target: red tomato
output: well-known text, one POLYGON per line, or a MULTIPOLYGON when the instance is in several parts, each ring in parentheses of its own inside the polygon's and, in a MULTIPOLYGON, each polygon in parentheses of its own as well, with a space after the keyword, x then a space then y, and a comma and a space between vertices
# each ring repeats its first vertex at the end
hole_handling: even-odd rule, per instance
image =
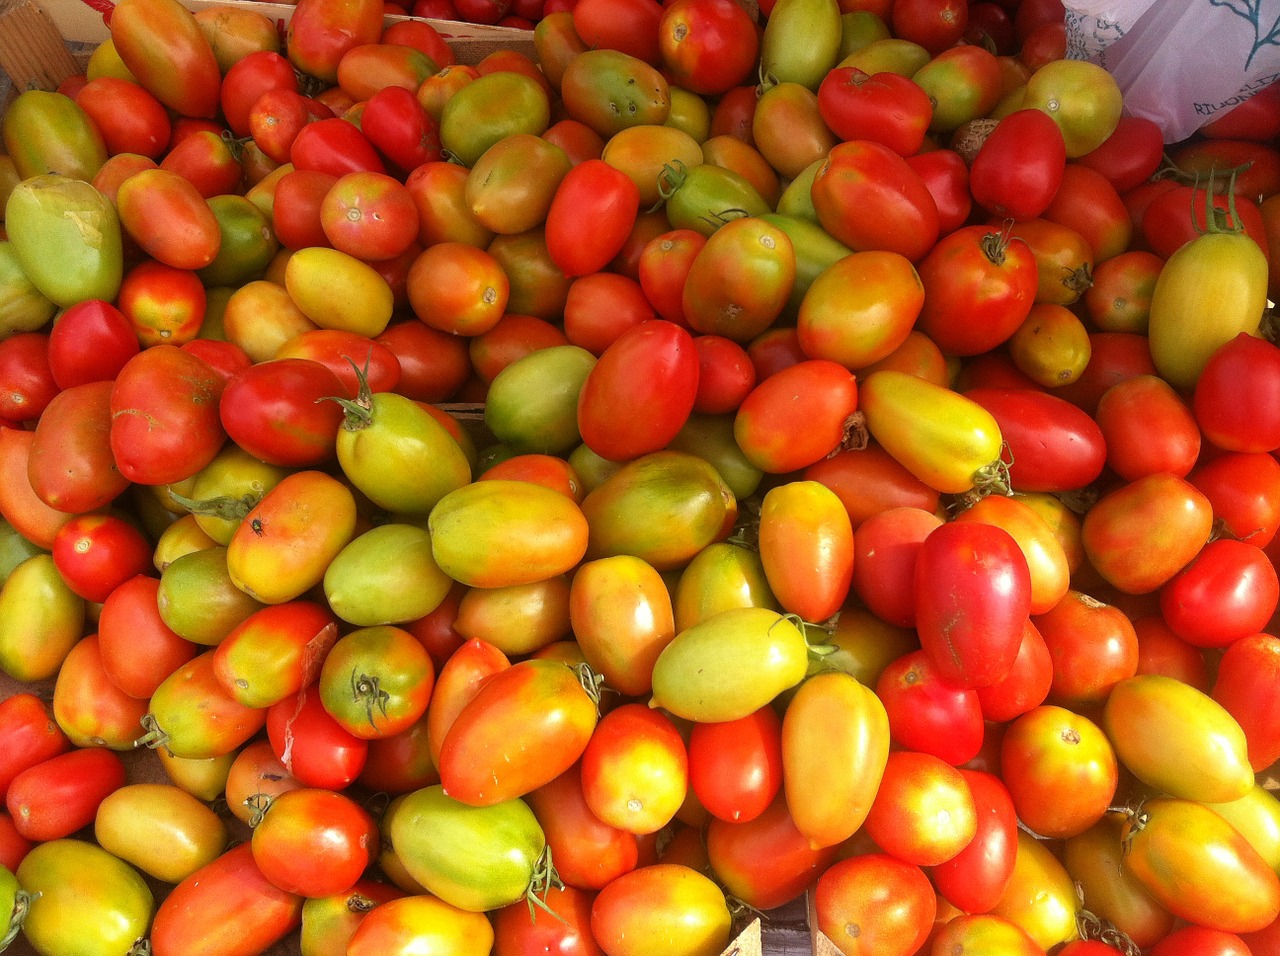
POLYGON ((200 649, 197 645, 182 638, 166 625, 157 606, 158 578, 140 574, 120 584, 106 597, 99 612, 98 635, 104 670, 113 683, 128 695, 146 700, 171 673, 196 656, 200 649))
POLYGON ((89 80, 75 96, 75 101, 90 117, 102 133, 109 154, 132 153, 158 159, 167 149, 171 133, 170 119, 164 105, 152 94, 136 83, 117 77, 103 75, 89 80))
POLYGON ((1280 757, 1280 710, 1274 695, 1269 691, 1280 669, 1280 640, 1269 634, 1257 634, 1241 638, 1231 644, 1221 656, 1211 694, 1236 720, 1245 732, 1250 763, 1256 771, 1262 771, 1280 757))
POLYGON ((661 4, 650 0, 577 0, 571 8, 574 30, 588 47, 619 50, 653 65, 661 63, 660 44, 658 28, 663 10, 661 4))
POLYGON ((939 494, 910 473, 878 445, 869 442, 864 448, 846 449, 818 461, 804 469, 802 476, 806 479, 819 481, 831 488, 844 503, 855 532, 864 520, 892 507, 909 506, 932 512, 938 508, 939 494))
POLYGON ((1055 394, 1036 389, 991 387, 970 389, 963 395, 984 408, 996 419, 1012 460, 1009 467, 1010 483, 1015 490, 1026 492, 1044 491, 1057 492, 1085 488, 1100 476, 1106 461, 1107 448, 1102 431, 1091 418, 1055 394))
POLYGON ((966 763, 978 754, 984 738, 984 721, 977 691, 955 686, 942 680, 927 653, 920 650, 903 655, 885 667, 875 685, 876 693, 885 706, 894 743, 905 749, 928 753, 956 766, 966 763))
POLYGON ((283 891, 311 898, 329 896, 350 889, 377 855, 379 833, 371 815, 347 795, 328 790, 303 787, 283 792, 272 799, 266 813, 253 829, 251 844, 254 860, 264 877, 283 891))
POLYGON ((1024 626, 1018 653, 1008 673, 995 683, 977 689, 984 717, 987 721, 1008 721, 1038 706, 1045 701, 1051 688, 1054 663, 1045 640, 1032 621, 1028 620, 1024 626))
POLYGON ((394 391, 418 401, 435 402, 445 401, 461 387, 470 372, 468 361, 468 340, 431 327, 411 316, 406 320, 393 322, 375 341, 391 350, 399 366, 400 374, 394 391))
POLYGON ((698 383, 693 410, 701 414, 714 415, 735 412, 756 383, 756 372, 744 347, 726 337, 713 335, 694 336, 694 347, 699 359, 698 383))
POLYGON ((894 36, 916 43, 925 48, 932 56, 958 44, 968 28, 968 4, 957 0, 894 0, 890 13, 890 22, 894 36))
POLYGON ((1032 618, 1043 638, 1053 662, 1053 675, 1050 694, 1054 702, 1073 707, 1102 703, 1116 684, 1137 672, 1139 656, 1138 638, 1130 619, 1120 608, 1103 603, 1078 590, 1072 590, 1051 609, 1032 618))
POLYGON ((932 930, 937 907, 935 894, 927 876, 919 867, 880 853, 852 856, 834 864, 819 877, 813 892, 813 904, 817 919, 817 928, 847 956, 906 956, 918 952, 932 930))
POLYGON ((93 822, 99 803, 126 783, 125 766, 116 751, 95 747, 85 749, 75 749, 54 755, 16 775, 10 783, 6 795, 6 806, 20 835, 34 841, 48 841, 67 837, 93 822))
POLYGON ((940 236, 945 236, 960 228, 969 218, 972 208, 972 197, 969 186, 969 169, 964 159, 954 150, 940 148, 917 153, 906 158, 908 164, 925 185, 933 198, 938 211, 940 236))
POLYGON ((63 311, 49 333, 48 360, 54 380, 61 389, 92 381, 114 379, 124 364, 141 349, 131 323, 115 306, 101 300, 84 300, 63 311))
POLYGON ((698 358, 690 333, 677 324, 661 319, 646 320, 625 333, 606 349, 588 373, 577 400, 577 423, 584 443, 597 454, 612 461, 627 461, 664 448, 684 425, 692 411, 698 383, 698 358), (628 414, 627 409, 646 408, 644 416, 628 414))
POLYGON ((990 911, 1003 897, 1012 877, 1017 845, 1017 817, 1012 798, 1000 778, 990 773, 961 769, 961 774, 968 786, 976 809, 977 828, 973 839, 956 856, 930 869, 929 874, 940 895, 954 906, 968 913, 984 913, 990 911))
POLYGON ((195 339, 206 316, 207 293, 198 274, 188 269, 171 266, 154 259, 145 259, 126 272, 116 304, 128 319, 144 349, 163 344, 181 346, 195 339))
POLYGON ((1108 467, 1123 479, 1130 480, 1153 473, 1166 472, 1185 477, 1194 465, 1200 453, 1201 436, 1191 410, 1172 385, 1156 375, 1140 375, 1116 383, 1100 397, 1094 416, 1106 443, 1108 467))
POLYGON ((1243 333, 1215 349, 1194 386, 1191 403, 1196 422, 1205 439, 1222 450, 1243 452, 1270 451, 1280 448, 1280 415, 1276 414, 1273 396, 1280 395, 1280 348, 1263 338, 1243 333), (1248 403, 1238 401, 1242 392, 1252 397, 1248 403))
POLYGON ((67 750, 69 742, 45 703, 32 693, 20 691, 0 702, 0 739, 5 740, 5 747, 0 757, 0 796, 6 795, 12 781, 22 772, 67 750))
POLYGON ((296 169, 321 171, 340 177, 353 171, 386 172, 385 165, 374 146, 355 124, 337 116, 306 123, 298 131, 289 148, 289 160, 296 169))
MULTIPOLYGON (((628 175, 601 160, 591 159, 574 166, 563 178, 555 191, 545 224, 547 248, 552 261, 569 277, 581 276, 602 270, 622 249, 639 213, 639 189, 628 175)), ((638 0, 647 4, 652 0, 638 0)))
POLYGON ((207 199, 217 196, 239 192, 245 170, 231 146, 221 135, 221 130, 198 130, 184 137, 165 154, 160 163, 160 168, 177 173, 193 185, 200 194, 207 199))
POLYGON ((50 337, 44 333, 30 332, 13 335, 0 342, 0 375, 6 383, 5 392, 0 398, 0 420, 15 422, 36 421, 59 389, 54 377, 50 363, 50 337))
POLYGON ((658 42, 661 62, 670 76, 672 84, 703 96, 718 96, 750 79, 755 68, 759 49, 759 35, 751 17, 741 5, 723 0, 672 0, 665 4, 658 25, 658 42))
POLYGON ((1280 461, 1267 452, 1227 452, 1210 458, 1197 465, 1188 477, 1189 482, 1210 500, 1215 520, 1223 522, 1228 534, 1266 549, 1274 539, 1280 523, 1280 461))
POLYGON ((1096 332, 1090 334, 1090 359, 1084 371, 1076 381, 1055 389, 1055 394, 1069 401, 1091 415, 1103 393, 1116 382, 1136 374, 1155 374, 1155 369, 1146 335, 1134 332, 1096 332))
POLYGON ((316 120, 333 118, 334 113, 327 105, 286 86, 269 88, 256 99, 250 109, 248 120, 250 132, 255 145, 272 161, 281 164, 290 163, 292 146, 303 127, 316 120))
POLYGON ((77 515, 61 528, 54 540, 53 557, 59 573, 72 591, 87 600, 102 603, 119 584, 151 568, 152 545, 136 526, 114 514, 77 515))
POLYGON ((361 129, 376 149, 405 175, 425 162, 440 160, 442 154, 437 121, 430 116, 413 93, 398 86, 388 86, 374 93, 367 101, 361 117, 361 129))
POLYGON ((1049 206, 1062 183, 1066 160, 1066 147, 1058 124, 1043 111, 1033 108, 1016 111, 1003 118, 985 141, 970 165, 970 187, 975 202, 992 215, 1023 221, 1041 216, 1049 206))
POLYGON ((762 814, 774 800, 782 785, 781 721, 773 707, 764 707, 743 718, 722 723, 696 723, 691 727, 688 745, 689 779, 691 788, 701 804, 715 817, 731 822, 747 822, 762 814))
POLYGON ((943 679, 967 687, 981 687, 995 682, 1008 673, 1018 653, 1030 607, 1030 575, 1025 557, 1011 534, 993 525, 966 523, 946 523, 931 531, 923 541, 916 559, 915 590, 916 627, 923 647, 930 654, 943 679))
POLYGON ((525 798, 541 825, 561 879, 569 886, 595 892, 638 865, 639 847, 636 834, 601 821, 592 811, 586 800, 580 767, 576 764, 555 778, 531 792, 525 798))
POLYGON ((319 695, 314 688, 304 689, 295 695, 290 695, 268 709, 266 723, 268 735, 273 750, 289 772, 305 786, 342 790, 357 779, 367 760, 368 742, 345 731, 324 709, 319 695))
POLYGON ((594 897, 588 892, 571 886, 553 887, 540 899, 549 912, 542 912, 540 907, 531 914, 527 903, 522 901, 500 908, 494 915, 495 944, 493 951, 494 956, 519 956, 540 952, 562 956, 604 956, 591 931, 591 905, 594 897))
POLYGON ((220 90, 221 109, 228 126, 236 136, 245 137, 251 134, 249 118, 252 109, 260 96, 271 89, 285 89, 298 92, 298 81, 293 67, 285 57, 273 50, 255 50, 238 59, 225 73, 220 90))
POLYGON ((1150 950, 1150 956, 1251 956, 1255 951, 1237 934, 1195 925, 1187 925, 1175 930, 1167 935, 1150 950))
POLYGON ((345 396, 346 390, 334 372, 321 363, 305 359, 284 358, 258 363, 240 373, 227 383, 220 401, 222 424, 233 441, 255 456, 268 463, 293 467, 304 467, 328 460, 333 454, 344 411, 338 403, 324 399, 345 396))
POLYGON ((213 459, 226 439, 216 408, 224 387, 224 379, 201 358, 172 345, 155 345, 131 358, 117 376, 111 394, 111 447, 121 475, 136 483, 156 485, 171 483, 191 477, 213 459))
POLYGON ((744 454, 755 467, 772 474, 780 474, 806 468, 839 449, 844 441, 847 420, 858 408, 858 390, 853 374, 837 363, 824 359, 805 359, 760 380, 739 406, 734 419, 734 435, 744 454))
POLYGON ((30 486, 41 502, 62 512, 76 514, 92 511, 112 502, 130 483, 116 468, 110 445, 112 381, 99 381, 76 386, 59 392, 51 401, 36 425, 29 449, 28 472, 30 486))
POLYGON ((758 909, 773 909, 796 899, 836 860, 838 846, 814 849, 792 820, 783 796, 779 795, 762 814, 749 821, 730 822, 715 816, 709 821, 705 839, 712 872, 730 894, 758 909))
POLYGON ((1165 190, 1151 200, 1142 218, 1140 227, 1145 242, 1153 252, 1165 259, 1205 230, 1206 206, 1212 204, 1215 218, 1222 218, 1229 227, 1235 225, 1242 227, 1244 233, 1254 240, 1265 255, 1269 254, 1269 245, 1265 224, 1257 202, 1245 196, 1234 196, 1229 203, 1227 196, 1217 191, 1210 197, 1206 188, 1178 184, 1165 190))
POLYGON ((821 225, 834 237, 856 251, 875 249, 897 252, 914 262, 919 261, 933 246, 939 235, 938 210, 932 196, 920 178, 902 157, 887 147, 871 141, 859 140, 836 144, 816 173, 812 186, 812 201, 821 225))
POLYGON ((932 117, 932 106, 926 91, 907 77, 893 72, 881 72, 870 75, 857 67, 847 66, 830 70, 819 85, 817 91, 818 108, 828 127, 842 140, 871 140, 888 147, 900 156, 907 157, 919 152, 932 117))
POLYGON ((217 220, 206 199, 191 182, 175 172, 157 167, 136 173, 121 183, 117 195, 117 204, 121 225, 142 250, 159 262, 177 269, 192 270, 203 268, 212 262, 220 249, 221 235, 217 220))
POLYGON ((419 228, 417 208, 409 191, 400 181, 384 173, 369 171, 357 171, 343 174, 330 187, 321 203, 320 216, 322 228, 332 247, 364 261, 374 262, 392 259, 406 251, 417 240, 419 228))
POLYGON ((321 209, 326 195, 339 178, 324 171, 290 169, 276 184, 272 216, 273 226, 282 245, 287 249, 295 250, 315 246, 330 246, 331 242, 324 231, 321 219, 321 209))
POLYGON ((281 890, 265 878, 254 861, 251 842, 246 841, 227 851, 186 878, 168 894, 157 908, 149 939, 157 956, 252 956, 269 948, 299 926, 304 898, 281 890))
POLYGON ((443 738, 439 759, 441 781, 451 797, 476 806, 487 806, 528 793, 558 776, 580 759, 597 722, 596 705, 584 689, 576 671, 562 662, 529 659, 497 672, 462 707, 443 738))
POLYGON ((882 620, 899 627, 913 627, 916 619, 915 587, 916 559, 924 539, 943 522, 934 511, 911 505, 898 505, 873 513, 860 522, 854 533, 853 591, 866 606, 882 620))
POLYGON ((1159 167, 1163 159, 1164 143, 1162 131, 1155 121, 1147 117, 1121 116, 1112 134, 1093 150, 1078 157, 1073 161, 1103 174, 1118 193, 1124 193, 1148 180, 1159 167))
POLYGON ((940 239, 919 264, 918 271, 926 296, 916 325, 946 353, 967 356, 988 352, 1007 340, 1027 318, 1034 302, 1038 280, 1035 259, 1026 242, 990 227, 975 225, 957 229, 940 239))
POLYGON ((1132 236, 1132 221, 1118 192, 1102 173, 1073 161, 1065 166, 1059 187, 1043 213, 1044 218, 1070 227, 1085 237, 1091 248, 1096 263, 1101 263, 1126 251, 1129 247, 1132 236))
POLYGON ((1223 538, 1208 542, 1196 557, 1160 589, 1159 598, 1161 613, 1174 632, 1194 645, 1202 647, 1226 647, 1239 639, 1263 630, 1274 615, 1280 594, 1275 567, 1261 548, 1251 542, 1223 538))

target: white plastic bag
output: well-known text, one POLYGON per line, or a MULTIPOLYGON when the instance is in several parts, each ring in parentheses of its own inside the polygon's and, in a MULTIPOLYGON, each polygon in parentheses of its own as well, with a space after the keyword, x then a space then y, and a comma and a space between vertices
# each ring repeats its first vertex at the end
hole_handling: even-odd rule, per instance
POLYGON ((1181 141, 1210 121, 1280 78, 1280 0, 1065 0, 1069 57, 1092 60, 1111 72, 1123 92, 1126 112, 1151 119, 1162 128, 1166 144, 1181 141))

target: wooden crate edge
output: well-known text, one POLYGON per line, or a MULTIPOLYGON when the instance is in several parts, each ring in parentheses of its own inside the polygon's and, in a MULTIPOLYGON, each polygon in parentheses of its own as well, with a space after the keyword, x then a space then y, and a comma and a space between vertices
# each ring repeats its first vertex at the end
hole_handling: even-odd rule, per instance
POLYGON ((819 930, 816 908, 815 892, 811 890, 806 893, 806 907, 811 937, 812 953, 816 956, 842 956, 841 952, 837 946, 819 930))
POLYGON ((31 88, 53 90, 65 79, 81 71, 84 66, 73 55, 45 7, 37 0, 0 0, 0 68, 9 78, 11 85, 10 96, 31 88))

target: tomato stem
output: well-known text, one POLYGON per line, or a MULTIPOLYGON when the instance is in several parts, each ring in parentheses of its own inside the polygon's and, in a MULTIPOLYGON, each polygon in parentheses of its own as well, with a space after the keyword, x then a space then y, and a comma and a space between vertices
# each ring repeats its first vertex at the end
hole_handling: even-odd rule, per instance
POLYGON ((567 924, 566 920, 546 903, 546 896, 553 889, 564 889, 565 885, 559 876, 553 862, 550 845, 544 845, 543 849, 535 863, 532 875, 525 896, 529 909, 531 921, 536 921, 536 909, 541 909, 562 923, 567 924))
POLYGON ((149 939, 145 937, 139 937, 132 945, 124 956, 151 956, 152 952, 151 944, 149 939))
POLYGON ((172 500, 193 515, 211 517, 232 521, 239 521, 245 518, 254 507, 261 501, 263 494, 255 494, 247 493, 239 497, 221 496, 205 499, 194 499, 186 497, 170 489, 169 495, 172 500))
POLYGON ((134 748, 147 747, 151 749, 168 748, 168 743, 171 738, 169 734, 161 728, 153 715, 149 713, 143 716, 140 722, 146 732, 132 743, 134 748))
POLYGON ((602 696, 604 679, 602 675, 594 671, 589 664, 583 662, 573 666, 583 689, 596 707, 598 715, 602 696))
POLYGON ((342 356, 354 370, 357 380, 357 394, 355 399, 348 399, 342 396, 323 396, 315 401, 334 401, 344 409, 344 420, 342 428, 347 431, 358 431, 368 427, 373 423, 372 406, 373 395, 369 385, 367 372, 372 352, 371 348, 361 369, 347 354, 342 356))
MULTIPOLYGON (((1099 941, 1129 956, 1140 956, 1141 951, 1134 941, 1111 923, 1082 907, 1076 914, 1077 931, 1083 941, 1099 941)), ((1082 891, 1078 882, 1076 887, 1082 903, 1082 891)))
POLYGON ((16 890, 14 897, 14 901, 6 932, 0 939, 0 951, 4 951, 17 937, 31 905, 41 894, 37 892, 33 894, 22 890, 16 890))

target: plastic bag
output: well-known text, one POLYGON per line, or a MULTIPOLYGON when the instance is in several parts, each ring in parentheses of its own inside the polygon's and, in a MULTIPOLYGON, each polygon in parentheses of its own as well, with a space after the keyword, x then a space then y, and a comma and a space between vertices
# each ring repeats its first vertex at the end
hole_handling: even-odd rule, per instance
POLYGON ((1166 144, 1185 140, 1200 127, 1280 78, 1280 0, 1066 0, 1067 56, 1094 61, 1112 73, 1124 96, 1126 112, 1151 119, 1162 128, 1166 144))

